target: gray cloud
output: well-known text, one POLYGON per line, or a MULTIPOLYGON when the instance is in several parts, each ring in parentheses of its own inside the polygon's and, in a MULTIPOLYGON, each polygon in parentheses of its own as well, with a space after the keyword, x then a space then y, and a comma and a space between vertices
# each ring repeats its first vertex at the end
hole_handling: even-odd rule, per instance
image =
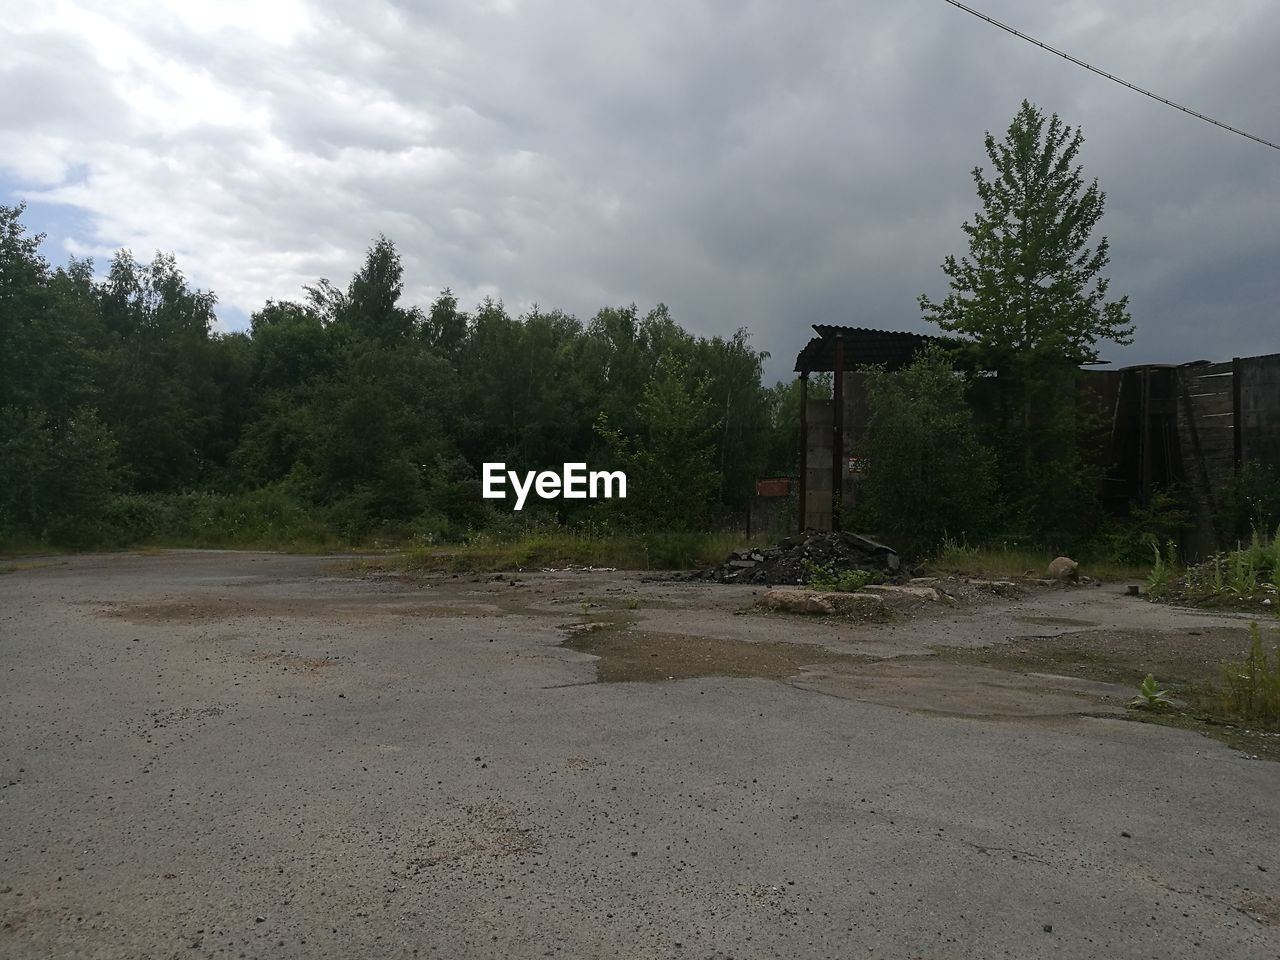
MULTIPOLYGON (((256 3, 120 5, 82 1, 67 15, 35 4, 0 24, 0 43, 23 52, 0 67, 0 170, 23 194, 75 207, 92 231, 71 241, 76 252, 173 250, 191 277, 245 313, 322 276, 345 280, 379 231, 402 249, 412 296, 423 303, 446 285, 469 301, 493 293, 518 311, 535 302, 589 316, 603 304, 665 301, 687 327, 709 335, 747 326, 783 376, 815 321, 923 329, 914 297, 942 294, 941 258, 962 249, 961 223, 977 207, 969 171, 983 161, 982 132, 1003 130, 1024 96, 1085 130, 1084 167, 1107 190, 1113 292, 1130 294, 1139 342, 1103 352, 1122 362, 1220 357, 1274 350, 1280 306, 1280 155, 1146 100, 933 0, 897 4, 656 2, 632 8, 590 3, 256 3)), ((1276 140, 1280 8, 1261 0, 1233 3, 1229 16, 1191 0, 1077 1, 1044 8, 987 0, 988 12, 1165 95, 1276 140)))

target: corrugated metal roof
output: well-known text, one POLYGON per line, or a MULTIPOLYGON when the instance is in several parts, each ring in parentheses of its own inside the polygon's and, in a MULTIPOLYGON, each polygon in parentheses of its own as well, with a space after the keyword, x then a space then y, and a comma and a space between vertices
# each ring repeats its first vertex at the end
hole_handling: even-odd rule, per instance
POLYGON ((795 367, 796 372, 828 372, 834 370, 836 338, 844 342, 844 364, 847 371, 866 365, 882 365, 888 369, 895 369, 908 365, 917 352, 931 343, 949 343, 949 339, 902 331, 892 331, 822 324, 816 324, 812 327, 820 336, 811 339, 798 356, 795 367))

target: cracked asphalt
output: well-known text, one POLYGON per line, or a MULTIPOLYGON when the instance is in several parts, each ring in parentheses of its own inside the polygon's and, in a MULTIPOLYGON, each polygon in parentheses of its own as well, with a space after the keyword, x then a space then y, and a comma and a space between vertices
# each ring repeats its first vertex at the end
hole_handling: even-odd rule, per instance
MULTIPOLYGON (((1004 640, 1015 601, 938 620, 832 627, 744 613, 751 599, 744 587, 644 582, 637 574, 544 573, 506 580, 358 578, 324 558, 206 550, 14 560, 0 582, 0 956, 11 958, 297 957, 970 958, 1280 957, 1280 764, 1254 760, 1199 734, 1084 713, 1107 689, 1065 685, 1046 710, 934 711, 937 677, 916 692, 884 673, 897 648, 918 652, 921 629, 936 643, 1004 640), (647 631, 807 643, 875 659, 874 684, 824 668, 805 680, 700 675, 655 682, 596 683, 596 658, 563 645, 568 629, 609 599, 630 598, 647 631)), ((1130 608, 1102 593, 1024 602, 1017 610, 1097 623, 1130 608)), ((1050 677, 999 695, 1027 700, 1050 677)), ((1182 614, 1161 610, 1149 616, 1173 630, 1182 614)))

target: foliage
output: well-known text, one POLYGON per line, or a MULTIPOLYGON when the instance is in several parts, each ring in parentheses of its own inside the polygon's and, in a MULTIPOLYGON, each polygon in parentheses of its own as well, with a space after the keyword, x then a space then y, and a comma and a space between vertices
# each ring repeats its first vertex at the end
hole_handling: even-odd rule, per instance
MULTIPOLYGON (((114 256, 99 280, 89 260, 54 269, 39 255, 43 238, 25 232, 21 206, 0 210, 0 542, 79 545, 148 542, 318 542, 376 543, 402 537, 435 543, 463 540, 472 531, 510 522, 511 512, 479 497, 480 464, 500 460, 521 471, 584 461, 597 470, 612 459, 637 471, 628 491, 637 498, 617 518, 635 529, 692 531, 745 506, 757 476, 794 469, 794 386, 764 387, 760 353, 742 330, 730 337, 697 337, 684 330, 661 304, 643 315, 635 306, 603 308, 586 324, 560 311, 535 308, 517 318, 491 298, 467 312, 446 289, 425 309, 405 303, 404 267, 392 241, 380 236, 346 284, 320 279, 297 301, 270 301, 253 314, 246 333, 215 333, 213 293, 194 289, 168 254, 143 263, 124 250, 114 256), (179 503, 229 526, 222 534, 181 514, 179 503)), ((597 511, 589 502, 559 501, 532 510, 553 520, 583 523, 597 511)), ((649 547, 664 557, 688 556, 688 544, 662 535, 649 547)))
POLYGON ((1109 245, 1105 236, 1090 248, 1089 239, 1103 212, 1105 197, 1095 181, 1086 186, 1077 159, 1083 135, 1024 100, 1001 142, 988 132, 983 142, 995 176, 989 180, 980 166, 972 172, 983 209, 961 227, 969 238, 969 254, 959 259, 949 255, 943 265, 952 290, 940 304, 921 296, 921 308, 945 330, 958 333, 976 345, 989 369, 999 370, 1045 354, 1066 357, 1076 362, 1096 359, 1099 339, 1128 343, 1132 333, 1126 298, 1107 302, 1109 281, 1100 274, 1109 262, 1109 245))
POLYGON ((806 560, 805 565, 807 585, 813 589, 822 592, 855 592, 879 579, 874 571, 855 569, 840 571, 829 565, 818 565, 806 560))
POLYGON ((1218 553, 1187 569, 1175 577, 1171 574, 1176 558, 1171 541, 1167 559, 1159 558, 1152 577, 1159 582, 1159 588, 1150 590, 1151 598, 1203 606, 1223 606, 1245 609, 1270 608, 1274 612, 1280 612, 1280 539, 1276 536, 1266 537, 1255 531, 1248 544, 1239 544, 1236 549, 1218 553))
POLYGON ((115 442, 92 408, 80 408, 58 423, 47 413, 13 407, 0 408, 0 533, 66 546, 80 546, 92 541, 118 483, 115 442))
POLYGON ((965 386, 942 351, 934 348, 923 353, 907 368, 891 373, 876 369, 866 371, 868 415, 865 448, 870 467, 859 491, 864 525, 893 535, 908 547, 933 547, 949 535, 987 535, 997 514, 992 453, 977 440, 965 396, 965 386))
POLYGON ((1256 530, 1273 531, 1280 527, 1280 467, 1251 461, 1245 464, 1233 476, 1222 499, 1216 519, 1220 536, 1229 542, 1248 537, 1256 530))
MULTIPOLYGON (((927 566, 933 570, 988 579, 1016 578, 1029 574, 1036 577, 1043 576, 1048 564, 1060 552, 1034 545, 1025 545, 1016 541, 993 541, 980 545, 975 545, 948 537, 927 566)), ((1087 567, 1089 576, 1098 580, 1129 580, 1145 577, 1149 569, 1149 563, 1145 557, 1142 564, 1119 563, 1104 557, 1096 557, 1082 563, 1082 568, 1087 567)))
POLYGON ((605 440, 612 463, 626 472, 629 486, 627 499, 614 501, 614 510, 635 525, 654 524, 671 529, 696 529, 705 524, 720 478, 714 463, 715 449, 714 436, 723 427, 713 405, 708 402, 708 381, 691 376, 686 366, 677 360, 661 363, 645 389, 636 413, 636 434, 628 437, 612 427, 603 415, 597 424, 597 432, 605 440))
POLYGON ((1111 564, 1132 567, 1144 566, 1150 558, 1152 542, 1163 543, 1178 539, 1191 522, 1191 516, 1180 491, 1155 491, 1146 504, 1132 504, 1127 517, 1120 520, 1104 521, 1084 546, 1084 551, 1087 555, 1111 564))
POLYGON ((1153 675, 1148 673, 1139 688, 1138 695, 1129 701, 1129 706, 1137 709, 1156 710, 1169 709, 1174 705, 1167 690, 1160 689, 1153 675))
POLYGON ((1223 709, 1227 716, 1263 729, 1280 730, 1280 645, 1273 646, 1269 654, 1264 646, 1259 625, 1255 622, 1250 627, 1251 644, 1244 663, 1227 665, 1224 669, 1225 689, 1222 694, 1223 709))
POLYGON ((582 528, 534 525, 519 535, 495 537, 487 533, 474 536, 463 543, 450 546, 418 546, 386 558, 358 562, 360 567, 425 573, 448 572, 489 572, 575 565, 635 569, 686 569, 711 566, 721 561, 732 549, 742 547, 741 538, 734 534, 695 533, 684 531, 654 531, 638 533, 588 525, 582 528))
POLYGON ((1167 593, 1171 580, 1178 566, 1178 555, 1176 543, 1171 539, 1167 541, 1163 552, 1158 542, 1152 540, 1149 545, 1153 556, 1153 564, 1147 580, 1148 595, 1154 599, 1160 599, 1167 593))
POLYGON ((983 387, 990 416, 990 441, 998 457, 1000 485, 1023 528, 1046 534, 1078 529, 1096 513, 1097 476, 1084 449, 1096 434, 1095 425, 1084 420, 1076 396, 1077 364, 1097 358, 1099 340, 1130 343, 1132 332, 1125 297, 1108 301, 1108 279, 1101 274, 1109 261, 1109 243, 1104 236, 1091 245, 1091 237, 1103 213, 1105 197, 1095 181, 1086 185, 1077 159, 1083 136, 1025 100, 1001 141, 987 133, 984 143, 993 171, 990 179, 980 166, 972 172, 982 209, 962 227, 968 238, 968 255, 947 257, 942 265, 951 290, 940 303, 921 295, 920 309, 944 330, 959 335, 961 356, 976 370, 994 375, 983 387))

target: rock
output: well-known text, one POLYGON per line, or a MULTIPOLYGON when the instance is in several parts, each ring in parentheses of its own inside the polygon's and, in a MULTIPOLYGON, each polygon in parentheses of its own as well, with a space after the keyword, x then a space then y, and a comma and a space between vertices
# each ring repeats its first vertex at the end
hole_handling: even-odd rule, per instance
POLYGON ((845 593, 831 592, 815 592, 798 589, 781 588, 769 590, 757 601, 757 605, 767 610, 814 615, 870 616, 883 612, 883 602, 879 596, 860 592, 845 593))
POLYGON ((735 559, 728 561, 728 567, 741 568, 745 569, 756 566, 756 561, 749 559, 735 559))
POLYGON ((757 603, 768 610, 807 614, 834 614, 836 608, 822 598, 822 595, 800 590, 784 589, 773 589, 766 592, 757 603))
POLYGON ((1078 578, 1078 562, 1064 556, 1059 556, 1048 564, 1047 575, 1050 580, 1061 582, 1070 581, 1075 582, 1078 578))

